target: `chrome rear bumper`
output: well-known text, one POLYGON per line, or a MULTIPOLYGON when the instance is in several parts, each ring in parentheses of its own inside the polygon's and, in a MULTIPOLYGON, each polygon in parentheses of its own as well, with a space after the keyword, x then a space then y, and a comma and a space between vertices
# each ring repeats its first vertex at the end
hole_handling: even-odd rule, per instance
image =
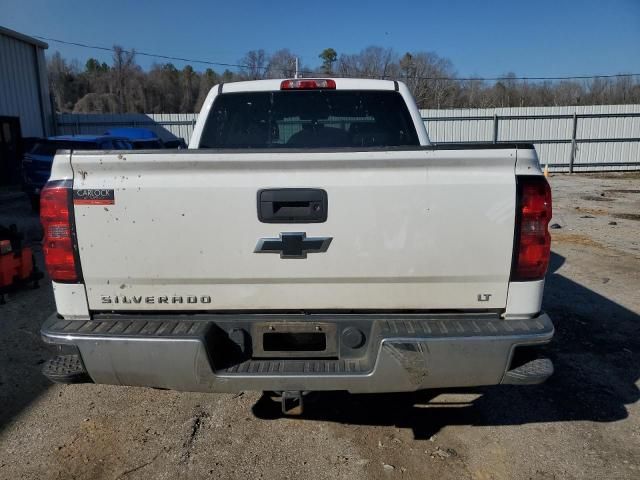
POLYGON ((216 392, 237 392, 245 390, 286 390, 297 391, 342 390, 359 393, 414 391, 429 388, 478 386, 505 383, 540 383, 553 371, 528 379, 520 374, 517 382, 508 374, 514 350, 517 346, 546 344, 552 339, 554 328, 547 314, 525 320, 503 320, 491 315, 385 315, 381 314, 359 315, 202 315, 184 316, 106 316, 89 321, 60 319, 53 314, 43 326, 41 333, 46 343, 76 345, 86 370, 94 383, 145 386, 187 391, 216 392), (235 325, 249 326, 254 322, 284 321, 336 322, 339 332, 355 324, 367 330, 367 343, 357 352, 351 353, 341 346, 339 358, 306 359, 246 358, 231 362, 221 356, 218 348, 221 336, 228 340, 228 331, 235 325))

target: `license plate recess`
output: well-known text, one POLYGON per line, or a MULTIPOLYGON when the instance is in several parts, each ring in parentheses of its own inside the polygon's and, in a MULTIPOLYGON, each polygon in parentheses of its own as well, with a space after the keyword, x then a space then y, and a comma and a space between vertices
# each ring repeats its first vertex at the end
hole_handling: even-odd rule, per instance
POLYGON ((330 357, 337 358, 338 354, 337 333, 337 328, 335 324, 320 322, 266 322, 253 324, 252 335, 253 357, 260 358, 325 358, 330 357))

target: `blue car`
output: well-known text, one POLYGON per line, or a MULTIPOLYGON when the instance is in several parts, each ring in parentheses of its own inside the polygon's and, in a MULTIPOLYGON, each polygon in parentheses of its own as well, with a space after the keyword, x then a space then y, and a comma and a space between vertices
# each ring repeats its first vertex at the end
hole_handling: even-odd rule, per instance
POLYGON ((170 139, 161 139, 154 131, 145 128, 131 127, 112 128, 104 133, 110 135, 127 138, 132 144, 134 149, 180 149, 187 148, 187 145, 183 138, 174 137, 170 139))
POLYGON ((23 184, 23 189, 29 196, 32 207, 36 212, 39 208, 39 198, 40 192, 50 176, 53 159, 57 150, 129 150, 133 149, 131 142, 126 138, 102 135, 65 135, 40 139, 34 145, 30 151, 25 154, 22 162, 23 184))
POLYGON ((143 150, 152 149, 161 149, 165 148, 163 141, 159 138, 157 134, 151 130, 143 128, 127 127, 123 127, 121 128, 114 128, 106 131, 104 135, 127 138, 132 145, 133 149, 138 150, 145 149, 143 150))

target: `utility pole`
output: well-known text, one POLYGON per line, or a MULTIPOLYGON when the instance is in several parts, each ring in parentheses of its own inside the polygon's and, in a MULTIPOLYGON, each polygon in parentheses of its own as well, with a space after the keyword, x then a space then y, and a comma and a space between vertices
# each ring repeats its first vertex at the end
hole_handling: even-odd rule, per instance
POLYGON ((296 55, 295 60, 295 79, 298 79, 299 77, 299 71, 298 58, 296 55))

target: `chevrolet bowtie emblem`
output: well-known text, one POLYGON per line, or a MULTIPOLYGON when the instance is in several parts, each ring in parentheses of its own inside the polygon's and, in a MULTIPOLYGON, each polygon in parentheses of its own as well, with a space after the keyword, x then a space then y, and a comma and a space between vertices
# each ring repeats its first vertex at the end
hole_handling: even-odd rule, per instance
POLYGON ((254 251, 256 253, 279 253, 281 258, 302 259, 306 258, 308 253, 319 253, 327 251, 333 237, 306 237, 306 233, 302 232, 287 232, 280 234, 279 238, 263 238, 259 239, 254 251))

